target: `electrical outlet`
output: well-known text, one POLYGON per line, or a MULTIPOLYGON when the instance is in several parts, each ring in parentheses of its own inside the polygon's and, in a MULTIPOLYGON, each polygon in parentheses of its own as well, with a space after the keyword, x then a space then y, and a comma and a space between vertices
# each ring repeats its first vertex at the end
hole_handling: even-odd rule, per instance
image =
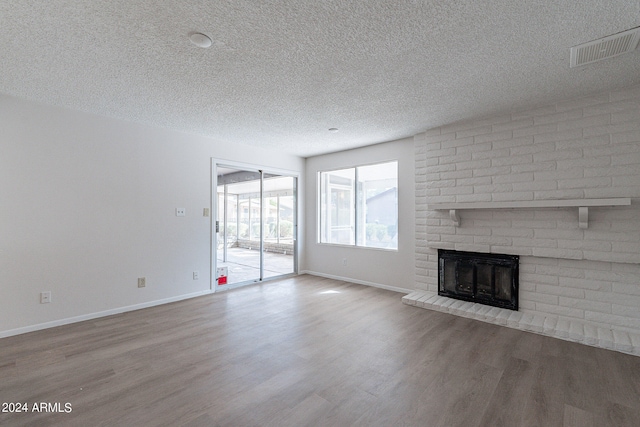
POLYGON ((181 217, 187 216, 186 215, 186 209, 184 208, 176 208, 176 216, 181 217))
POLYGON ((138 278, 138 288, 142 288, 146 287, 146 277, 140 277, 142 278, 138 278))
POLYGON ((198 280, 199 278, 199 272, 197 271, 193 271, 193 280, 198 280))
POLYGON ((41 292, 40 295, 40 303, 43 304, 50 303, 51 301, 51 292, 49 291, 45 292, 41 292))

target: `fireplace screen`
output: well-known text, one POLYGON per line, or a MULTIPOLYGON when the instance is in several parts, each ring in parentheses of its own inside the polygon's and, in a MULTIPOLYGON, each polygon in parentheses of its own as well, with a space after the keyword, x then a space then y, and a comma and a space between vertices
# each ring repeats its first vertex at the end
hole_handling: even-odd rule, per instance
POLYGON ((514 310, 518 310, 518 269, 519 257, 511 255, 487 254, 446 250, 439 250, 439 286, 438 295, 514 310))

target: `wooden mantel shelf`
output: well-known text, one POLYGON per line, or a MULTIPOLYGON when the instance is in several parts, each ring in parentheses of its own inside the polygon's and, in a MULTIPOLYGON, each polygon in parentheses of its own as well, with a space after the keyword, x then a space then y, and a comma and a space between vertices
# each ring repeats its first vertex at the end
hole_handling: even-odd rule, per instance
POLYGON ((606 198, 604 199, 575 199, 553 200, 518 201, 496 202, 479 202, 457 203, 442 203, 428 204, 426 209, 433 210, 448 210, 450 217, 456 226, 460 226, 460 219, 458 211, 463 210, 490 209, 522 209, 545 208, 578 207, 579 225, 580 228, 588 228, 588 207, 595 207, 627 206, 631 205, 631 198, 606 198))

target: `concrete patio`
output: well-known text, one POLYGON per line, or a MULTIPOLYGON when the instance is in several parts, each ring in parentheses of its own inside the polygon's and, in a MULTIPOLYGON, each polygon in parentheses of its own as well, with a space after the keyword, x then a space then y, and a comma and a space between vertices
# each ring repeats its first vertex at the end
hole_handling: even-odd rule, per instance
MULTIPOLYGON (((218 250, 217 267, 228 267, 227 284, 235 284, 259 279, 259 274, 260 254, 259 250, 239 248, 227 248, 227 262, 222 262, 222 250, 218 250)), ((287 255, 276 253, 264 252, 264 278, 274 277, 294 272, 294 259, 292 253, 287 255)))

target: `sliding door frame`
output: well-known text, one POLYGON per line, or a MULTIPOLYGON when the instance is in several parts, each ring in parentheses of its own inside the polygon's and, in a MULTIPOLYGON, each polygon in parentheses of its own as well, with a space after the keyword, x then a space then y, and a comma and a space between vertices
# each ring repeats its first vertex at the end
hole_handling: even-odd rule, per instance
POLYGON ((298 172, 221 159, 211 158, 211 175, 210 179, 211 185, 210 214, 210 288, 213 292, 230 289, 255 283, 260 283, 271 280, 298 275, 298 223, 299 219, 298 202, 298 183, 301 176, 298 172), (216 223, 218 212, 218 196, 217 192, 218 186, 218 167, 226 167, 260 173, 260 276, 258 280, 253 280, 230 285, 224 285, 223 289, 217 285, 217 256, 218 236, 216 230, 216 223), (263 208, 264 198, 264 177, 266 173, 293 178, 294 221, 293 228, 293 272, 273 277, 264 278, 264 212, 263 208))

